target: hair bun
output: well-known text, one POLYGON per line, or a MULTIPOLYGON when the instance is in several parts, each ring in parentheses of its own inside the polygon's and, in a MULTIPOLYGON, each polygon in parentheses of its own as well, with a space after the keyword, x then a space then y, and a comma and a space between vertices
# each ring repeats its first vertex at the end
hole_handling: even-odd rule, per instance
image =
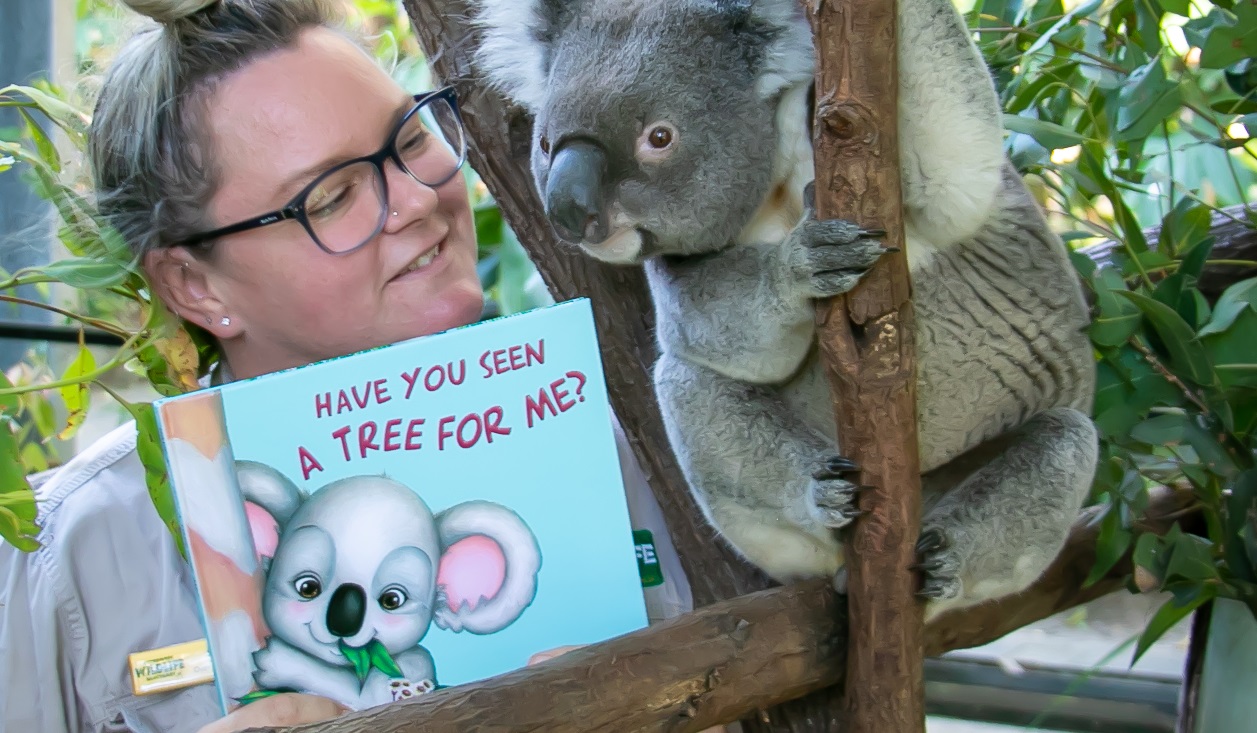
POLYGON ((122 0, 122 2, 136 12, 151 18, 162 24, 170 24, 193 15, 220 1, 218 0, 122 0))

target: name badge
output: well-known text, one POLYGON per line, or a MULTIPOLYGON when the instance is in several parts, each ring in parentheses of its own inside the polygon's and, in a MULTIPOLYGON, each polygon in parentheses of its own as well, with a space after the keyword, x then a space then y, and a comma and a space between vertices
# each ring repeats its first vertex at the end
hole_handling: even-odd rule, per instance
POLYGON ((202 639, 151 650, 129 654, 130 676, 134 694, 139 696, 187 687, 212 681, 214 677, 206 640, 202 639))

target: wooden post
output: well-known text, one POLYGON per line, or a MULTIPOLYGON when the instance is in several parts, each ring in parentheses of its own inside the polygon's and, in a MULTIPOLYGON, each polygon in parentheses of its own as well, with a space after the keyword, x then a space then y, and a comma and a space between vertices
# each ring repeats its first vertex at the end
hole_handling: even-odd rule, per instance
POLYGON ((903 229, 898 142, 898 99, 897 8, 895 0, 811 0, 810 12, 818 61, 813 145, 815 153, 817 217, 850 219, 867 229, 885 229, 885 245, 901 251, 886 255, 851 293, 817 305, 820 342, 833 390, 840 451, 861 467, 859 483, 872 488, 861 493, 858 506, 865 512, 847 531, 849 641, 844 730, 853 733, 924 733, 923 604, 916 599, 915 548, 920 526, 920 484, 916 408, 913 311, 903 229))

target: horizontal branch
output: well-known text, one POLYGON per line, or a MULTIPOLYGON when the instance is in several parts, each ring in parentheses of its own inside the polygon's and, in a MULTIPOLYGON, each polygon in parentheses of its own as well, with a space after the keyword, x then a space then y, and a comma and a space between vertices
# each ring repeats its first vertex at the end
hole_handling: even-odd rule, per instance
MULTIPOLYGON (((453 687, 411 701, 353 713, 330 722, 287 730, 324 733, 452 733, 472 730, 485 733, 532 732, 560 733, 645 731, 679 733, 702 730, 844 682, 846 622, 843 604, 823 579, 762 591, 711 605, 669 621, 526 668, 475 683, 453 687)), ((946 614, 925 627, 926 654, 983 645, 1025 625, 1120 589, 1131 569, 1129 554, 1092 587, 1081 588, 1094 562, 1101 507, 1092 507, 1080 518, 1060 556, 1035 586, 1020 595, 980 607, 946 614)), ((1140 529, 1162 533, 1192 505, 1190 492, 1161 489, 1154 491, 1140 529)))
MULTIPOLYGON (((1216 239, 1210 260, 1257 262, 1257 229, 1247 221, 1247 207, 1244 203, 1221 209, 1212 215, 1209 233, 1216 239)), ((1257 276, 1257 267, 1242 265, 1208 263, 1204 269, 1197 286, 1210 302, 1214 301, 1228 286, 1240 280, 1257 276)), ((1112 253, 1122 248, 1120 243, 1112 240, 1078 249, 1098 264, 1112 263, 1112 253)), ((1154 247, 1159 240, 1161 227, 1146 228, 1143 233, 1150 246, 1154 247)))

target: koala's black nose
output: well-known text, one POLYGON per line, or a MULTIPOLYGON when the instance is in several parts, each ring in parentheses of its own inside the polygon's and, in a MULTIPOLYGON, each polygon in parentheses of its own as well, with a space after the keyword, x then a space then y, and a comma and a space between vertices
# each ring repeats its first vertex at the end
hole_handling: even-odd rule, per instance
POLYGON ((602 200, 602 190, 607 164, 606 154, 598 145, 583 140, 574 140, 561 146, 553 156, 545 193, 545 208, 551 224, 562 239, 575 242, 584 241, 594 243, 600 242, 608 236, 608 223, 602 200))
POLYGON ((330 600, 326 617, 327 628, 330 633, 338 637, 351 637, 361 629, 366 609, 366 598, 364 590, 356 584, 342 584, 335 591, 330 600))

